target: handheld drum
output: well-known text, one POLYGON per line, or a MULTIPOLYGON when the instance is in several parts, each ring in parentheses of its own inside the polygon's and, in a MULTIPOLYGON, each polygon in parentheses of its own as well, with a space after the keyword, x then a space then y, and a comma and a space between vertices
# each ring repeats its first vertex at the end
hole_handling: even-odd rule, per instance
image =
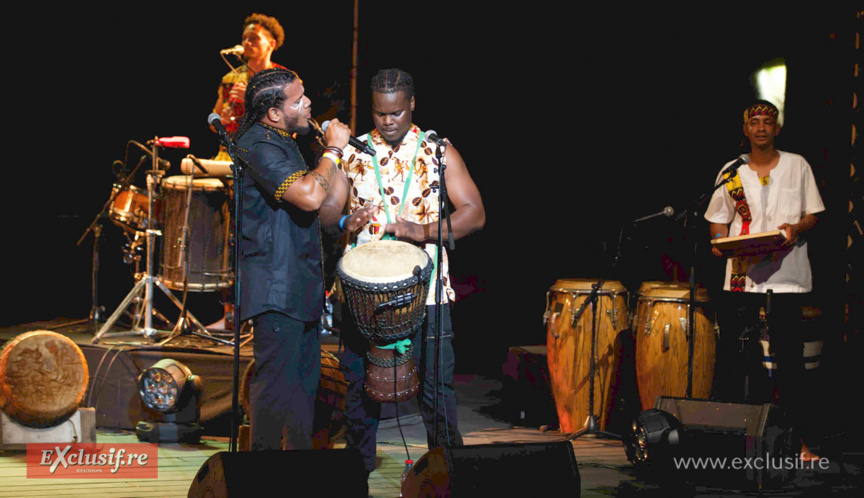
POLYGON ((402 241, 382 240, 361 245, 347 252, 338 262, 337 271, 348 306, 360 332, 370 342, 365 388, 370 397, 381 402, 403 401, 417 394, 419 385, 409 343, 407 348, 403 346, 422 325, 426 311, 426 304, 433 265, 429 256, 420 248, 402 241))

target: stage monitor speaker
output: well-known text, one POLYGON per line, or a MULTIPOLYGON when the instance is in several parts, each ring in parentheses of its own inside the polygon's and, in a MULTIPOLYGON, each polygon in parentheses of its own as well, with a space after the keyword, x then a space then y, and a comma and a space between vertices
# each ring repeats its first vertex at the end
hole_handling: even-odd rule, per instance
POLYGON ((788 482, 797 462, 797 453, 791 427, 785 414, 778 406, 771 404, 744 404, 726 403, 661 396, 655 402, 655 407, 676 417, 685 426, 680 431, 677 450, 672 453, 679 458, 693 458, 712 459, 715 467, 700 469, 692 468, 688 477, 693 480, 714 482, 721 485, 740 485, 744 483, 760 488, 769 488, 788 482), (715 465, 724 458, 726 465, 721 469, 715 465))
POLYGON ((202 466, 193 480, 188 493, 189 498, 200 497, 216 498, 275 494, 281 496, 367 497, 368 493, 367 486, 367 475, 359 451, 346 449, 309 450, 222 452, 212 455, 202 466))
POLYGON ((553 443, 491 444, 446 448, 440 447, 432 449, 417 461, 407 475, 402 487, 402 496, 413 497, 540 496, 581 496, 581 482, 572 445, 568 440, 553 443))

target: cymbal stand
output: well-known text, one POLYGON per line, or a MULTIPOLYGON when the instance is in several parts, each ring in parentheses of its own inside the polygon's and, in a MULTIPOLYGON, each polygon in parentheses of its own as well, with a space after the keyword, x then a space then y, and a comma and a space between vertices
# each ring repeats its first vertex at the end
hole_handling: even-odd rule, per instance
MULTIPOLYGON (((139 280, 93 338, 90 343, 95 344, 104 336, 109 335, 113 337, 134 335, 142 335, 151 340, 157 336, 159 332, 152 325, 152 316, 157 313, 153 306, 153 293, 154 285, 160 289, 179 309, 183 309, 183 305, 164 284, 159 277, 154 275, 155 243, 155 237, 161 235, 161 231, 154 228, 153 214, 155 210, 156 188, 165 172, 159 169, 158 154, 158 146, 154 146, 152 156, 152 169, 147 172, 148 206, 147 222, 145 230, 146 242, 146 264, 144 274, 140 276, 139 280), (132 329, 126 332, 108 332, 120 316, 134 301, 139 304, 132 329), (144 321, 143 329, 139 326, 142 317, 144 321), (143 303, 140 303, 142 291, 144 295, 143 303)), ((189 321, 201 329, 205 328, 193 315, 188 314, 189 321)))

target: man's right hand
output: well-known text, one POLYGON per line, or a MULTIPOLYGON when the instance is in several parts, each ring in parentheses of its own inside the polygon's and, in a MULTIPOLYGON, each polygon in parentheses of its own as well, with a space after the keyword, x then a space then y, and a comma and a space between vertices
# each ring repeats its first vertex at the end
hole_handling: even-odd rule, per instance
POLYGON ((327 146, 334 146, 343 150, 347 147, 349 138, 351 134, 350 128, 346 125, 342 123, 337 119, 333 119, 327 124, 327 128, 324 132, 323 138, 327 146))

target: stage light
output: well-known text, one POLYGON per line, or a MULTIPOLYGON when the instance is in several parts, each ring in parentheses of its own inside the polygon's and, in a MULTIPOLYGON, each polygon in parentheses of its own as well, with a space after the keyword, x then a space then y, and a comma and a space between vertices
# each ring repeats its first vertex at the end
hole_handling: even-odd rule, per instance
POLYGON ((137 423, 136 432, 139 440, 153 442, 198 442, 203 429, 200 424, 200 405, 203 382, 200 376, 194 375, 188 367, 173 359, 162 359, 151 367, 142 371, 138 378, 139 394, 145 406, 156 412, 153 416, 154 420, 145 420, 137 423))
POLYGON ((633 422, 630 433, 626 435, 624 440, 625 448, 628 459, 639 470, 661 466, 669 464, 672 448, 680 444, 680 436, 679 431, 683 428, 683 424, 671 414, 659 409, 651 409, 643 411, 633 422))

